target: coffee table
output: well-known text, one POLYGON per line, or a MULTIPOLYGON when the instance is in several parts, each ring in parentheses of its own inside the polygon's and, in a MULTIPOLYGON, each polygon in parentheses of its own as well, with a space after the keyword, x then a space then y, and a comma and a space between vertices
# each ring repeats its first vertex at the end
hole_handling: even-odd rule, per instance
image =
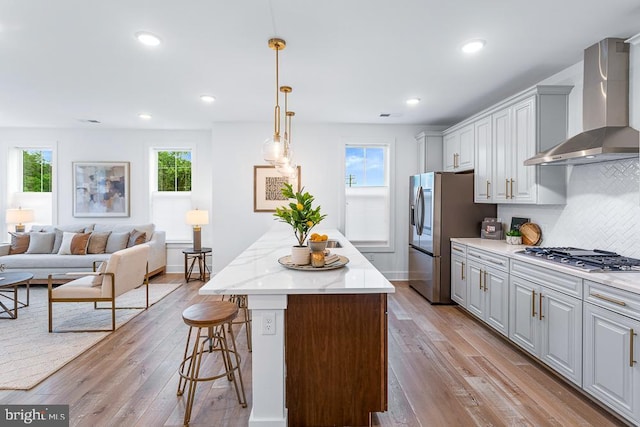
POLYGON ((0 314, 6 313, 8 316, 0 316, 0 319, 18 319, 18 309, 29 306, 29 291, 30 281, 33 277, 33 274, 24 272, 0 272, 0 314), (26 283, 26 303, 18 300, 18 286, 26 283), (4 304, 2 298, 5 298, 13 302, 13 310, 4 304), (12 292, 14 296, 10 296, 12 292))

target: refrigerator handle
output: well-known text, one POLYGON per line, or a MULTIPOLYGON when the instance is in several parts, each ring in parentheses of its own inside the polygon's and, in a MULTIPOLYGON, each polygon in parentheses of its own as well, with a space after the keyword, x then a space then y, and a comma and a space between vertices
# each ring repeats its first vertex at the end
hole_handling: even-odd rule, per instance
POLYGON ((410 207, 410 225, 415 226, 415 207, 416 206, 412 205, 410 207))
POLYGON ((424 200, 423 189, 420 185, 418 188, 416 200, 417 204, 418 220, 416 225, 417 227, 417 233, 420 237, 422 234, 424 219, 424 200))

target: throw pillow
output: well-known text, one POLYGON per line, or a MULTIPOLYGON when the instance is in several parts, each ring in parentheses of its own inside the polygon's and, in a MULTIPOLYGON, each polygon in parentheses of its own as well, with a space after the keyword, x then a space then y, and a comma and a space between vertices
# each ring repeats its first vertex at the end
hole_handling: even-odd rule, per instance
POLYGON ((129 234, 131 234, 127 232, 121 233, 112 232, 107 240, 107 244, 105 249, 105 253, 113 253, 126 248, 129 238, 129 234))
POLYGON ((71 243, 73 238, 77 233, 68 232, 64 231, 60 247, 58 253, 60 255, 71 255, 71 243))
POLYGON ((35 232, 30 234, 29 245, 26 254, 50 254, 53 246, 55 237, 55 233, 51 232, 48 233, 44 232, 35 232))
MULTIPOLYGON (((97 275, 92 277, 92 286, 101 286, 102 284, 103 279, 104 275, 97 275)), ((97 273, 104 273, 106 270, 107 262, 102 262, 96 270, 97 273)))
POLYGON ((53 248, 51 253, 55 254, 59 253, 60 248, 62 241, 64 232, 78 233, 82 233, 86 227, 83 226, 61 226, 61 228, 55 228, 55 232, 56 234, 54 243, 53 248))
POLYGON ((146 242, 146 233, 137 230, 133 230, 135 231, 131 232, 128 240, 127 247, 131 247, 136 245, 141 244, 146 242))
POLYGON ((72 255, 87 255, 87 248, 91 233, 76 233, 71 240, 70 249, 72 255))
POLYGON ((8 232, 11 236, 11 243, 9 251, 9 254, 18 254, 25 253, 29 246, 30 234, 26 233, 20 233, 8 232))
POLYGON ((93 232, 89 240, 87 251, 87 253, 92 254, 101 254, 105 253, 105 251, 108 239, 111 232, 93 232))

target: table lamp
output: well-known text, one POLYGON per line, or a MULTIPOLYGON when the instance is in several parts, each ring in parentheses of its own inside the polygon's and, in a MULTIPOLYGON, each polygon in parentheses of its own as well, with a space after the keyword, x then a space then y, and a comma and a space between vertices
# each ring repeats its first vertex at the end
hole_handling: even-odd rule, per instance
POLYGON ((201 225, 205 225, 209 223, 208 211, 204 210, 191 210, 186 213, 186 223, 193 226, 193 249, 197 251, 201 250, 201 225))
POLYGON ((6 223, 11 224, 16 224, 15 229, 16 232, 25 232, 25 226, 23 223, 33 222, 35 217, 34 210, 32 209, 23 209, 20 207, 17 209, 7 209, 6 214, 6 223))

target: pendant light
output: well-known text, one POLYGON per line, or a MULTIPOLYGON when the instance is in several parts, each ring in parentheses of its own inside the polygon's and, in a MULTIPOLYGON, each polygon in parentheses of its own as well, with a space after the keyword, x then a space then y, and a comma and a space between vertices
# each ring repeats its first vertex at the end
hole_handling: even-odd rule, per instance
POLYGON ((262 148, 262 153, 264 160, 274 165, 278 159, 282 156, 284 149, 283 141, 280 135, 280 117, 279 94, 279 57, 278 53, 286 47, 286 43, 283 39, 274 38, 269 40, 268 44, 271 49, 275 50, 276 54, 276 103, 274 111, 274 133, 272 137, 264 141, 262 148))
POLYGON ((284 161, 279 164, 276 168, 277 172, 284 176, 289 177, 292 183, 297 179, 298 175, 297 171, 298 167, 293 160, 293 151, 291 147, 292 138, 291 127, 292 118, 295 116, 295 112, 291 111, 286 111, 285 122, 285 131, 286 139, 284 155, 283 157, 284 161))
POLYGON ((285 111, 285 122, 284 133, 282 136, 282 152, 280 156, 274 163, 277 167, 282 166, 291 162, 293 155, 293 151, 291 148, 291 140, 290 142, 291 125, 290 124, 292 115, 289 115, 288 104, 288 94, 292 92, 292 88, 289 86, 280 86, 280 92, 284 93, 285 103, 284 102, 285 111))

